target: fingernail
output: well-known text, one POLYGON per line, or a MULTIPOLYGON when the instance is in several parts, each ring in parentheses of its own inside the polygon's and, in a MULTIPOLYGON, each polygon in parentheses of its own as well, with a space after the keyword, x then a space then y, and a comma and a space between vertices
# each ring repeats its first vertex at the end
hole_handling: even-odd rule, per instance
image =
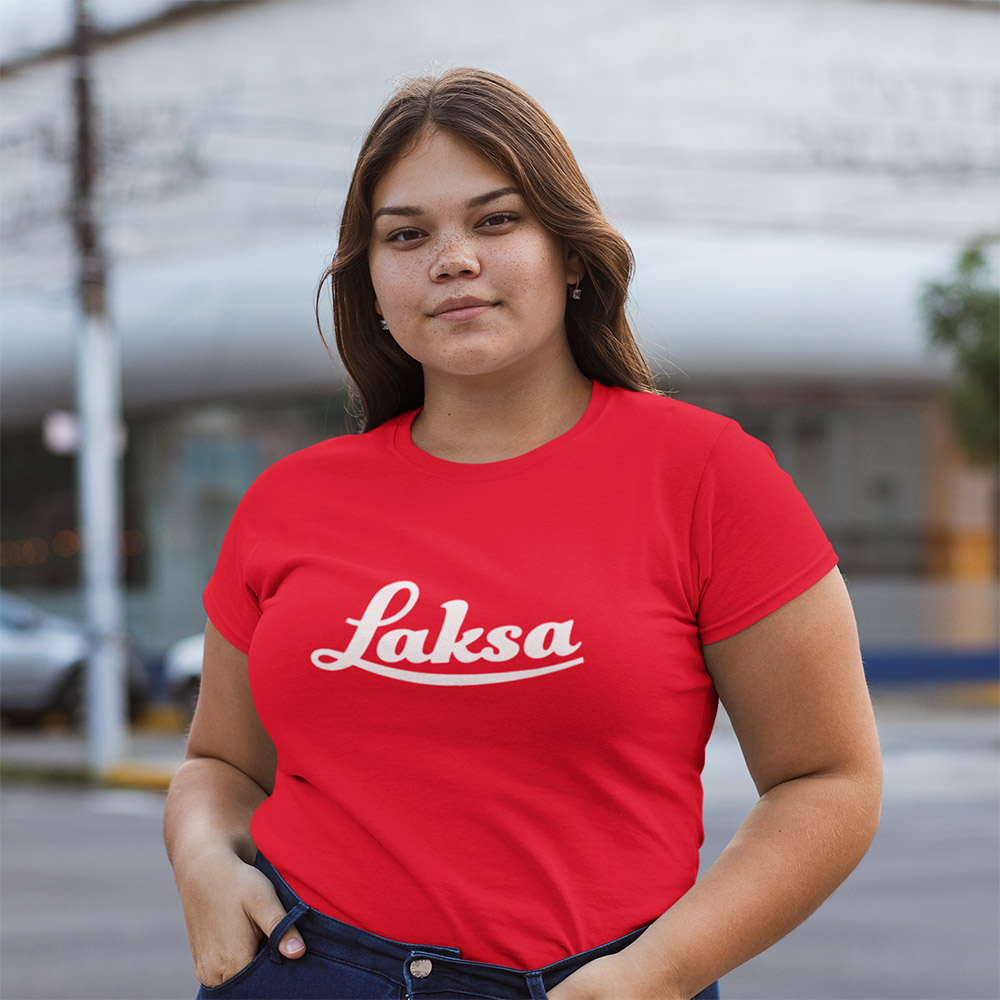
POLYGON ((287 955, 295 955, 305 950, 305 946, 303 941, 297 938, 292 938, 285 942, 284 950, 287 955))

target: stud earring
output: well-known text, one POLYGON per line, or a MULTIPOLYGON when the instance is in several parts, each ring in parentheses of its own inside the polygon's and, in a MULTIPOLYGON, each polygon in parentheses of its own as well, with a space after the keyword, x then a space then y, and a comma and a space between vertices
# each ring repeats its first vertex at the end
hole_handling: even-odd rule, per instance
POLYGON ((381 318, 379 322, 382 330, 388 332, 389 330, 389 326, 387 322, 384 318, 381 318))
POLYGON ((578 279, 575 285, 570 292, 570 297, 574 300, 580 300, 581 296, 580 280, 578 279))

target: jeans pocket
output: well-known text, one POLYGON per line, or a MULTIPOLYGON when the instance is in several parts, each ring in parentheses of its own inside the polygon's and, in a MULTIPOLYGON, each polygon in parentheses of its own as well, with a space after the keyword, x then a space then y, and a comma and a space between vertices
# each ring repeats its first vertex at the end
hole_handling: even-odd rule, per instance
MULTIPOLYGON (((275 964, 279 965, 287 961, 279 953, 278 946, 285 933, 299 917, 309 910, 308 906, 300 900, 292 906, 271 932, 270 936, 262 941, 259 951, 249 964, 234 976, 215 987, 202 986, 197 996, 201 1000, 218 997, 252 997, 258 995, 254 990, 254 981, 259 973, 275 964)), ((264 977, 269 979, 265 970, 264 977)))
POLYGON ((254 975, 267 960, 268 941, 264 938, 257 953, 249 963, 233 976, 225 980, 219 985, 212 987, 201 985, 197 995, 197 1000, 209 1000, 209 998, 224 997, 230 995, 228 991, 233 988, 247 985, 254 975))

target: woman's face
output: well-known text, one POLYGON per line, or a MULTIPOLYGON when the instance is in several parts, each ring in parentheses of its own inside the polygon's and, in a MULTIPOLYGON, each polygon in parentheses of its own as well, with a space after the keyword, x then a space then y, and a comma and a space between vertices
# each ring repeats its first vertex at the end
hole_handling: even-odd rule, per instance
POLYGON ((425 384, 434 379, 535 371, 547 364, 566 364, 570 358, 564 323, 568 287, 583 274, 578 261, 535 217, 509 177, 447 132, 435 131, 425 135, 384 174, 374 189, 372 210, 374 221, 368 261, 376 298, 374 308, 386 321, 397 344, 424 367, 425 384))

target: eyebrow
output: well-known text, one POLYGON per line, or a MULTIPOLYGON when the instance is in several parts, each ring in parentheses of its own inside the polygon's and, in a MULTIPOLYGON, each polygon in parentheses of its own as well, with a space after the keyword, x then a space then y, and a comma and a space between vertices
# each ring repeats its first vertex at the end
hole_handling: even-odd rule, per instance
MULTIPOLYGON (((482 206, 508 194, 520 194, 519 189, 515 186, 506 186, 485 193, 469 199, 465 204, 465 208, 470 209, 482 206)), ((418 207, 410 206, 386 206, 377 210, 373 216, 373 221, 384 215, 389 215, 409 217, 423 216, 424 211, 418 207)))

